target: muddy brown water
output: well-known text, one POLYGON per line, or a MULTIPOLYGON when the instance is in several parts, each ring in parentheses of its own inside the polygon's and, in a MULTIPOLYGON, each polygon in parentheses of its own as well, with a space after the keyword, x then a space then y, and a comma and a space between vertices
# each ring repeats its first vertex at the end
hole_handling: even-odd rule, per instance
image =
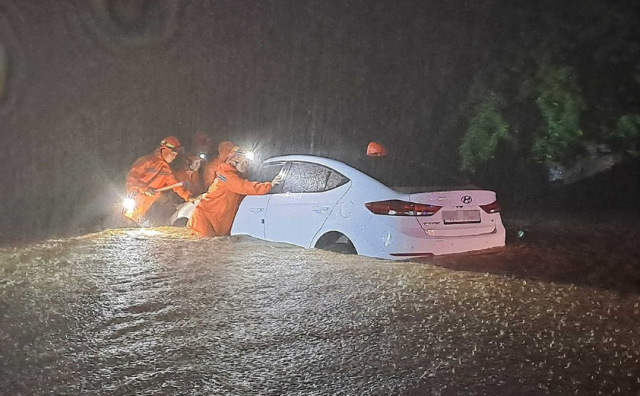
POLYGON ((636 395, 640 387, 640 295, 596 288, 445 269, 426 263, 388 261, 309 250, 242 237, 194 240, 183 229, 157 228, 145 230, 122 229, 21 247, 0 249, 0 395, 282 395, 466 395, 611 394, 636 395))

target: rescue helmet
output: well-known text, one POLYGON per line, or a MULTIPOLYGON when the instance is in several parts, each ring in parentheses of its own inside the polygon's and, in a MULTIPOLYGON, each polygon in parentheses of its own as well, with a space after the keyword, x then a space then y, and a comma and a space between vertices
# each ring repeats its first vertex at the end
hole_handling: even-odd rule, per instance
POLYGON ((229 151, 229 152, 226 157, 226 161, 234 160, 235 159, 239 160, 241 156, 242 157, 243 157, 245 153, 243 151, 239 146, 233 146, 229 151))
POLYGON ((387 154, 386 148, 381 144, 376 142, 370 142, 367 147, 367 156, 382 157, 386 156, 387 154))
POLYGON ((226 159, 235 147, 237 147, 233 142, 229 141, 222 141, 218 146, 218 153, 220 158, 222 158, 226 159))
POLYGON ((181 149, 181 145, 179 141, 176 137, 173 136, 169 136, 160 141, 160 146, 163 147, 168 148, 173 151, 177 152, 181 149))
POLYGON ((193 139, 193 143, 192 143, 194 147, 208 147, 211 145, 211 141, 207 135, 202 132, 198 132, 194 135, 193 139))

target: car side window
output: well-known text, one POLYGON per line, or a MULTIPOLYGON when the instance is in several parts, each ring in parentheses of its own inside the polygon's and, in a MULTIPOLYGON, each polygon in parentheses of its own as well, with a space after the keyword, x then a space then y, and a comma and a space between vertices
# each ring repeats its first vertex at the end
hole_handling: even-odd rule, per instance
MULTIPOLYGON (((260 168, 259 173, 253 178, 258 181, 265 182, 272 181, 275 176, 284 172, 286 167, 284 163, 280 163, 276 164, 270 164, 260 168)), ((270 193, 273 194, 282 193, 282 183, 273 187, 270 193)))
POLYGON ((338 172, 331 170, 326 185, 326 190, 330 190, 338 187, 348 182, 350 180, 338 172))
POLYGON ((327 191, 346 183, 348 179, 339 173, 320 165, 300 162, 301 163, 292 163, 287 173, 282 191, 286 193, 310 193, 327 191))

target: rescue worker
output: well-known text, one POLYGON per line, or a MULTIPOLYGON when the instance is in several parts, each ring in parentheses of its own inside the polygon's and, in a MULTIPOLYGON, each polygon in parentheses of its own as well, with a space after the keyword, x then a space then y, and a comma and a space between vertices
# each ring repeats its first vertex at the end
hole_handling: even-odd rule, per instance
POLYGON ((192 154, 197 156, 203 160, 207 161, 209 158, 209 152, 211 148, 211 141, 208 136, 201 132, 197 132, 194 136, 191 147, 192 154))
POLYGON ((266 182, 262 183, 249 181, 243 178, 241 174, 247 172, 249 163, 237 146, 231 150, 224 163, 219 166, 216 178, 208 190, 202 197, 196 206, 188 225, 194 235, 201 236, 220 236, 229 235, 231 228, 242 198, 246 195, 264 195, 271 191, 272 187, 281 182, 281 176, 276 176, 272 182, 266 182))
POLYGON ((207 158, 211 143, 209 138, 200 131, 194 135, 190 150, 184 156, 180 156, 171 165, 174 170, 175 178, 180 182, 187 181, 189 191, 192 197, 199 195, 206 191, 210 184, 204 184, 204 173, 206 158, 207 158))
POLYGON ((174 176, 178 182, 186 182, 186 187, 192 197, 199 195, 205 191, 200 172, 203 167, 202 164, 203 160, 193 155, 188 155, 182 158, 180 166, 174 170, 174 176))
POLYGON ((206 164, 203 175, 203 180, 205 188, 209 188, 216 178, 216 174, 218 170, 225 162, 227 158, 234 148, 234 147, 238 147, 232 142, 228 141, 222 141, 218 146, 218 157, 211 161, 206 164))
MULTIPOLYGON (((135 201, 135 208, 125 210, 124 215, 139 224, 152 204, 162 195, 155 190, 178 183, 171 169, 170 164, 176 158, 181 147, 177 138, 170 136, 162 140, 159 147, 151 154, 138 158, 134 163, 126 178, 126 188, 129 197, 135 201)), ((190 199, 191 195, 185 186, 177 186, 171 189, 186 201, 190 199)))

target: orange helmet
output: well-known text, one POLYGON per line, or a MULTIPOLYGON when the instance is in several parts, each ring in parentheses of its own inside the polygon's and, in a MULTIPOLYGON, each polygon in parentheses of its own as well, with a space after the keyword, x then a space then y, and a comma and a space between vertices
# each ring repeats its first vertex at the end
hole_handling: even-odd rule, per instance
POLYGON ((219 157, 225 159, 226 159, 236 146, 233 142, 227 141, 223 141, 218 145, 218 149, 219 157))
POLYGON ((211 141, 207 135, 201 132, 197 132, 194 136, 193 139, 193 146, 196 147, 208 147, 211 145, 211 141))
POLYGON ((386 148, 382 145, 376 142, 370 142, 367 147, 367 156, 378 156, 383 157, 387 155, 387 153, 386 148))
POLYGON ((160 147, 164 147, 168 148, 173 151, 178 151, 181 147, 181 145, 179 141, 176 137, 172 136, 169 136, 160 141, 160 147))
POLYGON ((231 148, 228 153, 225 160, 226 161, 230 160, 236 157, 242 156, 245 154, 239 146, 235 146, 231 148))

